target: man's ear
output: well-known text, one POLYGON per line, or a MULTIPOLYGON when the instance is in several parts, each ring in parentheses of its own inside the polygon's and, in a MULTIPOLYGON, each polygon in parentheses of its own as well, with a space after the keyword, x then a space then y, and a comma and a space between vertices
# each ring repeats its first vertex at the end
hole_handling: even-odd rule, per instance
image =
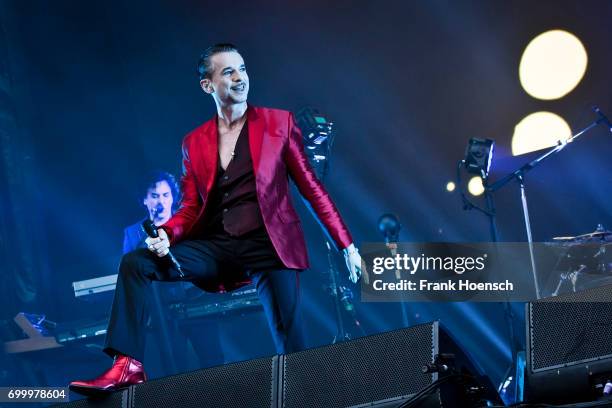
POLYGON ((205 78, 200 81, 200 85, 204 92, 208 93, 206 94, 211 94, 214 92, 212 87, 212 83, 210 79, 209 78, 205 78))

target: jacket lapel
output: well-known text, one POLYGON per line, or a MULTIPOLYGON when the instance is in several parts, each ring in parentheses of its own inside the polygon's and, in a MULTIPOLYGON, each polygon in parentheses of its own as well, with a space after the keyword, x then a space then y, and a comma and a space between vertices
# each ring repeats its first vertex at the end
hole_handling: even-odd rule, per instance
POLYGON ((249 144, 251 156, 253 164, 254 175, 257 176, 260 160, 264 128, 263 121, 258 113, 256 112, 256 108, 249 106, 247 113, 249 144))
POLYGON ((202 154, 203 156, 201 162, 205 178, 206 194, 211 191, 215 179, 218 162, 217 164, 218 156, 218 138, 217 115, 204 126, 202 130, 202 154))
MULTIPOLYGON (((210 121, 205 124, 202 130, 202 171, 205 177, 206 193, 210 192, 213 186, 215 180, 218 163, 218 118, 216 114, 210 121)), ((255 175, 257 176, 260 161, 264 127, 263 121, 260 116, 256 111, 256 108, 249 106, 247 112, 247 119, 249 142, 249 146, 255 175)))

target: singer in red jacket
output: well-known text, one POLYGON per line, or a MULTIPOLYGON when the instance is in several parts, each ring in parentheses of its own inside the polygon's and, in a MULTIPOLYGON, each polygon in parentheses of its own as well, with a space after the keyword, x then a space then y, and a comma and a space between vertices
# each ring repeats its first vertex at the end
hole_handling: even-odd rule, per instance
POLYGON ((292 179, 338 248, 343 250, 351 281, 357 282, 361 274, 361 259, 346 226, 334 204, 314 173, 303 151, 302 136, 291 113, 283 110, 255 107, 247 104, 249 81, 244 61, 236 47, 230 44, 218 44, 207 49, 201 56, 198 67, 201 88, 215 100, 217 115, 184 137, 182 148, 183 155, 182 200, 180 208, 169 221, 158 229, 159 237, 146 239, 147 247, 126 254, 121 261, 104 351, 114 358, 113 367, 94 380, 74 381, 69 385, 72 390, 88 395, 108 392, 147 380, 142 363, 144 348, 144 325, 148 311, 147 305, 151 280, 170 281, 187 280, 207 291, 229 291, 251 282, 255 283, 278 354, 304 349, 304 337, 301 320, 299 296, 299 273, 308 267, 308 258, 301 224, 291 202, 288 179, 292 179), (180 266, 180 270, 167 259, 170 251, 180 266))
MULTIPOLYGON (((309 266, 304 237, 298 216, 292 205, 287 175, 293 179, 300 192, 307 200, 340 249, 347 248, 353 241, 333 202, 313 172, 303 151, 302 136, 291 112, 282 110, 247 106, 248 143, 252 159, 258 203, 265 228, 276 251, 286 268, 305 269, 309 266)), ((217 120, 216 116, 186 136, 183 145, 183 164, 185 175, 182 183, 184 196, 180 210, 163 226, 172 244, 198 235, 206 217, 207 200, 214 185, 218 159, 217 120)))

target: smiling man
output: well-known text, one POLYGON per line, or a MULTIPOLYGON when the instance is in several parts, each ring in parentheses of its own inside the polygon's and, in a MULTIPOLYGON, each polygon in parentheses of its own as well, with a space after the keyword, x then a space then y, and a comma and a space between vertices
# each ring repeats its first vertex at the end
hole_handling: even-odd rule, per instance
POLYGON ((147 247, 130 252, 122 258, 104 351, 114 358, 113 366, 96 379, 71 382, 70 389, 85 394, 103 393, 146 381, 143 365, 144 341, 143 323, 146 319, 151 280, 169 281, 188 280, 206 291, 230 291, 253 281, 256 286, 278 354, 301 350, 305 345, 301 319, 299 273, 308 267, 308 259, 301 224, 291 202, 288 182, 291 178, 339 249, 343 250, 351 281, 357 282, 361 274, 361 259, 349 232, 333 202, 315 175, 303 151, 302 136, 292 113, 283 110, 255 107, 247 104, 249 81, 244 61, 236 47, 230 44, 217 44, 205 50, 197 64, 201 90, 212 96, 217 108, 216 116, 189 133, 183 141, 183 168, 182 185, 183 197, 180 208, 159 230, 159 238, 147 238, 147 247), (181 266, 183 277, 164 257, 170 250, 181 266))

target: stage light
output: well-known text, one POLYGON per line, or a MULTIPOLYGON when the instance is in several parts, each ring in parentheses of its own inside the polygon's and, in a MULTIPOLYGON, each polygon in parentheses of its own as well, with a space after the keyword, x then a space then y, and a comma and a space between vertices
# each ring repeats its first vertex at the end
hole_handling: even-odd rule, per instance
POLYGON ((585 48, 579 39, 571 33, 561 30, 551 30, 536 36, 526 47, 521 58, 519 68, 519 76, 522 87, 532 97, 544 100, 551 100, 561 98, 570 92, 576 87, 583 77, 587 68, 588 58, 585 48))
POLYGON ((468 185, 468 191, 474 196, 478 196, 484 193, 484 187, 482 182, 482 178, 479 176, 474 176, 469 180, 468 185))
POLYGON ((466 150, 464 164, 468 173, 477 174, 484 178, 488 176, 494 149, 494 141, 490 139, 471 138, 468 143, 466 150))
POLYGON ((296 113, 296 121, 302 132, 303 138, 304 150, 318 178, 322 181, 329 170, 329 164, 332 146, 335 135, 335 131, 332 122, 316 108, 306 107, 296 113))
POLYGON ((567 140, 572 136, 570 127, 563 118, 553 113, 542 111, 533 113, 527 116, 518 123, 515 128, 512 140, 512 154, 515 156, 554 146, 558 144, 561 140, 567 140))
POLYGON ((330 121, 315 108, 307 107, 299 111, 296 118, 299 126, 303 132, 304 148, 310 150, 319 149, 321 145, 326 142, 332 133, 333 123, 330 121))
POLYGON ((456 186, 454 182, 450 181, 446 184, 446 190, 449 192, 453 192, 455 190, 456 186))
POLYGON ((385 239, 385 243, 393 242, 397 242, 399 238, 399 233, 401 229, 401 225, 397 216, 393 214, 389 213, 385 213, 379 217, 378 222, 378 229, 385 239))

